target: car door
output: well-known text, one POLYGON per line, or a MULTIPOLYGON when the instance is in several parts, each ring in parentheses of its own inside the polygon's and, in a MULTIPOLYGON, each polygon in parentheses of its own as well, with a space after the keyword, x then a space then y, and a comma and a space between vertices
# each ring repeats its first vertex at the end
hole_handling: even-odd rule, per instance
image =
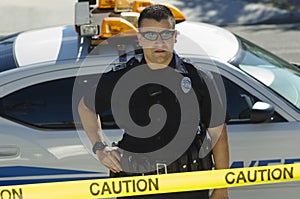
MULTIPOLYGON (((249 78, 245 77, 243 73, 237 73, 236 70, 231 70, 230 67, 226 67, 226 71, 219 67, 219 71, 222 77, 227 98, 227 108, 229 117, 228 124, 228 128, 230 151, 230 168, 261 166, 265 166, 275 164, 287 164, 300 162, 299 145, 297 144, 300 137, 300 124, 297 120, 297 112, 277 96, 269 90, 255 82, 249 78), (260 123, 251 121, 251 112, 252 106, 257 102, 265 102, 271 104, 274 108, 274 113, 270 119, 260 123)), ((292 198, 297 198, 300 193, 300 183, 281 183, 283 184, 266 185, 251 187, 231 188, 231 194, 232 198, 282 198, 288 195, 292 198)))
MULTIPOLYGON (((73 119, 78 118, 77 107, 80 96, 75 97, 72 89, 77 88, 79 93, 83 94, 93 86, 97 80, 97 74, 73 76, 77 73, 74 68, 59 70, 49 70, 42 72, 36 67, 37 74, 22 75, 20 74, 16 80, 8 83, 1 87, 2 91, 6 94, 0 98, 0 164, 0 169, 1 185, 72 180, 104 177, 108 176, 108 170, 103 166, 99 162, 95 156, 91 151, 91 146, 84 132, 80 126, 80 121, 73 119)), ((113 139, 119 136, 120 130, 114 130, 112 125, 111 116, 106 118, 105 133, 113 139)))
POLYGON ((263 91, 258 87, 254 88, 250 81, 244 82, 234 76, 228 75, 226 78, 224 74, 223 80, 227 96, 227 106, 229 118, 228 123, 228 127, 230 135, 231 148, 232 162, 231 167, 260 166, 266 166, 273 163, 291 163, 298 162, 300 159, 298 151, 297 141, 300 137, 299 126, 299 122, 293 116, 293 112, 286 112, 283 106, 279 107, 278 103, 283 100, 279 98, 269 98, 274 95, 266 89, 263 91), (259 123, 251 120, 251 109, 256 102, 265 102, 271 104, 274 108, 274 113, 270 119, 259 123))

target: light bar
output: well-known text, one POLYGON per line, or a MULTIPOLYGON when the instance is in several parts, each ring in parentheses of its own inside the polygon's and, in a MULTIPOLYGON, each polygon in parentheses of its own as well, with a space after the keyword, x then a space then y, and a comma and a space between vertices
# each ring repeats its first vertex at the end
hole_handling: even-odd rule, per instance
POLYGON ((101 28, 101 37, 104 38, 109 38, 116 35, 120 34, 123 36, 135 36, 137 32, 138 32, 136 27, 132 24, 126 20, 118 17, 107 17, 103 19, 103 20, 101 28))
POLYGON ((175 18, 176 22, 181 22, 186 20, 186 17, 185 16, 177 7, 173 6, 174 5, 160 3, 160 5, 163 5, 169 8, 173 14, 175 18))
POLYGON ((133 4, 132 11, 132 12, 136 12, 141 13, 142 10, 146 7, 154 4, 154 2, 150 0, 135 0, 133 4))
POLYGON ((81 25, 80 28, 80 35, 83 36, 94 36, 99 35, 99 26, 97 25, 89 24, 87 25, 81 25))
POLYGON ((114 9, 115 5, 115 0, 98 0, 98 8, 103 9, 114 9))
POLYGON ((133 0, 115 0, 115 6, 114 10, 116 13, 123 12, 128 12, 132 10, 132 8, 133 0))

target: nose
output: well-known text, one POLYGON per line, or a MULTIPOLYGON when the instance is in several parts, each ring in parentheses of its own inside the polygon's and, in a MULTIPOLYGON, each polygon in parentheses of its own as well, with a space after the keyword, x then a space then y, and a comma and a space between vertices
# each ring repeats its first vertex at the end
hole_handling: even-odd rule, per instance
POLYGON ((166 41, 162 39, 160 35, 158 35, 158 37, 156 41, 154 42, 157 44, 164 44, 165 42, 166 41))

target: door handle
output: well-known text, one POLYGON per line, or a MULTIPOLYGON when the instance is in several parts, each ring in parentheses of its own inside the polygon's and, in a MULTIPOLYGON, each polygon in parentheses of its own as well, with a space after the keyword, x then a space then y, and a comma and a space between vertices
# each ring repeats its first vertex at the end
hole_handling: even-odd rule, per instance
POLYGON ((10 146, 0 146, 0 157, 5 157, 14 156, 18 155, 20 150, 19 149, 18 147, 10 146))

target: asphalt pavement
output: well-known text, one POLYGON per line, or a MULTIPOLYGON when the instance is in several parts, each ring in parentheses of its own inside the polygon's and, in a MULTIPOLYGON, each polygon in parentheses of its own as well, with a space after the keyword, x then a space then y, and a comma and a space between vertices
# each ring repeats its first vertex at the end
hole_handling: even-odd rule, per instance
POLYGON ((213 24, 216 25, 221 26, 255 43, 288 61, 294 63, 300 63, 300 10, 286 10, 277 8, 267 4, 257 3, 248 3, 244 0, 209 0, 211 1, 203 0, 159 0, 160 2, 172 4, 180 9, 186 16, 188 20, 213 24))
MULTIPOLYGON (((180 9, 186 16, 188 20, 208 23, 221 26, 236 25, 270 24, 287 23, 295 23, 300 22, 300 11, 292 10, 283 10, 263 4, 257 3, 247 3, 246 1, 238 0, 209 0, 153 0, 156 2, 172 4, 180 9)), ((72 24, 74 23, 74 7, 76 0, 32 0, 28 1, 20 0, 0 0, 0 18, 2 19, 0 22, 0 35, 4 35, 20 31, 36 28, 59 25, 72 24)))
POLYGON ((251 41, 284 59, 290 62, 300 64, 300 23, 294 23, 292 24, 262 24, 258 25, 238 26, 226 26, 225 28, 251 41))
POLYGON ((157 0, 157 1, 171 4, 175 6, 181 10, 186 16, 188 20, 208 23, 221 26, 236 25, 243 25, 266 24, 270 24, 295 23, 300 22, 300 10, 285 10, 274 7, 268 4, 256 3, 249 3, 249 1, 243 0, 209 0, 211 1, 203 0, 157 0))

